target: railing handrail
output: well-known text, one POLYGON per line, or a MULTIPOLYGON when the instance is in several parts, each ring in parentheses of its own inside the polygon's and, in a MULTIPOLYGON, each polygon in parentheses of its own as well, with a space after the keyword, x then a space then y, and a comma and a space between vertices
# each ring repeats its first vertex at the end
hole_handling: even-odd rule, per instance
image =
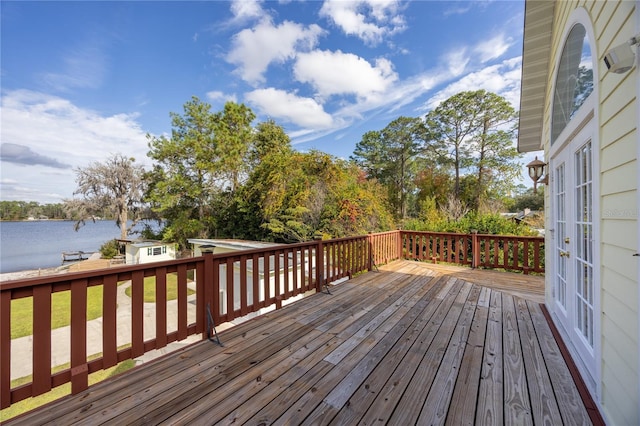
POLYGON ((380 264, 402 258, 424 258, 426 246, 416 247, 418 236, 423 242, 435 240, 434 247, 440 249, 436 260, 450 261, 476 266, 513 268, 525 272, 543 270, 537 257, 529 267, 529 252, 523 266, 481 258, 480 244, 485 251, 484 257, 500 248, 504 258, 517 257, 531 246, 539 258, 545 238, 394 230, 361 236, 287 244, 143 264, 118 266, 90 271, 80 271, 0 282, 0 407, 5 408, 17 401, 47 392, 54 387, 71 381, 72 394, 87 389, 89 373, 115 365, 194 334, 207 335, 206 309, 210 306, 215 323, 231 320, 274 304, 279 309, 283 301, 313 290, 320 291, 325 284, 372 269, 374 264, 380 264), (11 389, 11 301, 33 296, 33 382, 11 389), (71 291, 71 329, 70 368, 51 374, 51 337, 52 295, 62 291, 71 291), (102 333, 102 356, 88 361, 87 324, 87 292, 89 288, 103 284, 102 333), (117 288, 119 281, 132 281, 131 302, 131 344, 124 348, 117 346, 117 288), (145 319, 143 285, 145 277, 155 277, 155 335, 146 337, 143 323, 145 319), (173 330, 167 332, 167 275, 176 273, 177 293, 176 305, 178 322, 173 330), (189 270, 195 283, 195 307, 188 302, 187 290, 189 270), (523 251, 507 254, 506 249, 524 246, 523 251), (485 241, 494 240, 492 249, 485 241), (469 250, 473 260, 469 262, 469 250))

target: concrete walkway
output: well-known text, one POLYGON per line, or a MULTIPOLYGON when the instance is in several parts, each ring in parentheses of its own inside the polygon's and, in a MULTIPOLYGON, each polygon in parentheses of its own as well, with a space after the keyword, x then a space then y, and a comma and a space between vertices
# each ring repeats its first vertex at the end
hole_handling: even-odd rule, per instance
MULTIPOLYGON (((21 378, 32 374, 33 345, 33 337, 31 335, 11 340, 11 379, 21 378)), ((129 282, 118 287, 117 294, 117 346, 121 346, 131 343, 131 298, 125 294, 125 290, 130 286, 129 282)), ((51 366, 55 367, 70 362, 70 346, 71 326, 52 329, 51 346, 51 366)), ((98 354, 102 352, 102 317, 87 322, 87 355, 98 354)), ((202 339, 200 334, 187 337, 184 341, 171 343, 167 347, 149 352, 135 360, 140 363, 148 361, 166 353, 170 352, 202 339)), ((144 303, 144 340, 154 339, 155 335, 155 303, 144 303)), ((167 328, 169 332, 177 330, 177 300, 167 301, 167 328)), ((195 323, 195 303, 188 303, 188 323, 195 323)), ((195 301, 196 295, 192 294, 188 298, 189 302, 195 301)), ((189 287, 195 290, 195 283, 189 283, 189 287)))
MULTIPOLYGON (((32 375, 33 340, 31 335, 11 340, 11 380, 32 375)), ((131 343, 131 298, 124 292, 132 284, 128 282, 117 287, 117 343, 118 347, 131 343)), ((70 363, 70 326, 52 329, 51 346, 51 366, 53 367, 70 363)), ((102 353, 102 317, 87 322, 87 356, 102 353)), ((180 348, 201 340, 201 334, 195 334, 180 342, 174 342, 161 349, 151 351, 134 360, 139 363, 143 363, 180 348)), ((144 303, 144 341, 155 338, 155 303, 144 303)), ((216 325, 216 330, 219 332, 239 324, 254 317, 275 309, 275 304, 227 323, 216 325)), ((167 331, 171 332, 177 330, 178 321, 177 316, 177 300, 167 301, 167 331)), ((195 304, 196 294, 191 294, 188 298, 188 323, 195 323, 196 308, 195 304)), ((302 298, 307 294, 302 294, 283 301, 283 306, 302 298)), ((195 282, 189 282, 188 287, 195 291, 195 282)), ((335 285, 348 278, 331 283, 335 285)))

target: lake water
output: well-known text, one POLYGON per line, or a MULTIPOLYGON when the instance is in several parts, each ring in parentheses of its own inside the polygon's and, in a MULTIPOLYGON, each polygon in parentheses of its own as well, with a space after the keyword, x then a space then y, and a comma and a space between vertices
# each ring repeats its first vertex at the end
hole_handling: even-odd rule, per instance
POLYGON ((4 273, 41 268, 56 267, 62 265, 62 252, 72 252, 77 251, 92 252, 97 251, 107 241, 120 237, 120 231, 113 220, 105 221, 88 222, 76 232, 73 221, 51 221, 0 222, 0 273, 4 273))

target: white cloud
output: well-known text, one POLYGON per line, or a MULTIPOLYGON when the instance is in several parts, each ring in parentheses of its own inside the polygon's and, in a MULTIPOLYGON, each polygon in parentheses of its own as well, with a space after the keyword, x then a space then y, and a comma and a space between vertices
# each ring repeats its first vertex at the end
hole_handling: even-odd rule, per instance
POLYGON ((232 48, 226 58, 227 61, 238 66, 238 72, 244 80, 250 83, 257 83, 264 82, 263 74, 272 62, 282 63, 295 57, 298 50, 304 51, 314 48, 318 42, 318 38, 325 32, 317 25, 313 24, 307 27, 288 21, 276 26, 268 19, 263 19, 255 28, 242 30, 232 38, 232 48))
POLYGON ((265 14, 264 10, 263 10, 261 5, 262 1, 260 0, 232 0, 230 9, 234 16, 234 21, 244 21, 250 19, 258 18, 262 18, 265 14))
POLYGON ((294 67, 294 76, 298 81, 311 84, 321 97, 326 97, 338 94, 354 94, 361 98, 367 99, 377 93, 384 93, 398 78, 391 62, 383 58, 377 59, 374 66, 362 58, 350 53, 322 51, 314 51, 312 52, 299 54, 294 67))
POLYGON ((66 91, 74 89, 94 89, 100 87, 105 79, 108 62, 107 57, 103 51, 97 47, 93 46, 86 46, 74 49, 63 58, 64 64, 62 71, 56 72, 49 72, 40 74, 40 77, 44 83, 58 91, 66 91))
POLYGON ((386 37, 402 31, 406 28, 404 17, 400 13, 402 9, 401 2, 394 0, 356 0, 352 1, 332 0, 326 0, 320 11, 320 16, 328 18, 346 34, 356 36, 369 45, 377 45, 386 37))
POLYGON ((456 2, 450 2, 453 6, 448 8, 444 12, 444 16, 447 17, 453 15, 461 15, 465 14, 471 10, 472 8, 472 4, 470 3, 466 6, 461 6, 456 2))
POLYGON ((265 114, 270 116, 288 121, 302 127, 309 127, 315 129, 325 129, 333 126, 333 121, 332 116, 325 112, 322 105, 310 98, 300 97, 295 94, 273 88, 255 90, 246 94, 245 97, 250 104, 258 108, 265 114))
POLYGON ((499 34, 491 39, 478 43, 474 48, 474 52, 480 56, 480 62, 485 63, 491 60, 496 59, 503 55, 509 48, 513 44, 513 40, 510 38, 505 38, 505 34, 499 34))
POLYGON ((232 102, 236 102, 237 104, 237 96, 234 94, 226 94, 220 91, 211 91, 206 93, 207 98, 211 101, 214 102, 219 102, 224 103, 229 101, 232 102))
POLYGON ((449 52, 443 55, 441 62, 445 64, 446 72, 452 77, 456 77, 462 75, 470 61, 470 57, 469 56, 466 48, 462 48, 458 49, 453 49, 449 52))
MULTIPOLYGON (((33 199, 34 194, 62 194, 69 198, 75 188, 75 175, 71 168, 86 166, 95 161, 102 161, 111 154, 120 153, 133 157, 142 165, 150 162, 146 156, 148 149, 145 133, 138 123, 136 114, 120 114, 105 116, 93 111, 79 108, 66 99, 28 90, 16 90, 3 93, 0 111, 1 123, 1 139, 3 143, 20 145, 27 148, 25 152, 67 165, 67 169, 53 169, 37 162, 30 164, 2 161, 2 179, 17 181, 21 187, 31 188, 30 192, 22 191, 26 199, 33 199)), ((2 199, 10 196, 3 187, 2 199)), ((12 199, 20 199, 19 194, 12 199)))
POLYGON ((489 66, 472 73, 466 75, 460 79, 450 84, 429 98, 421 110, 426 112, 436 107, 442 102, 452 96, 460 92, 484 89, 502 96, 508 101, 517 109, 519 108, 520 83, 521 73, 521 57, 517 57, 506 60, 499 64, 489 66))

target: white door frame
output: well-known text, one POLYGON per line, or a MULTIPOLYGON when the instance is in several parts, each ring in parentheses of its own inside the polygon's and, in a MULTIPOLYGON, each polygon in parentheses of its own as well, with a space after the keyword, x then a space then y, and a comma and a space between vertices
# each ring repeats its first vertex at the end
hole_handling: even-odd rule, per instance
MULTIPOLYGON (((601 279, 600 250, 601 239, 600 224, 600 166, 599 115, 599 67, 597 42, 589 13, 582 5, 573 10, 565 23, 565 27, 561 39, 565 43, 570 31, 576 23, 583 25, 587 34, 592 55, 593 91, 554 141, 551 141, 551 128, 547 134, 546 157, 549 163, 550 180, 548 189, 550 194, 546 200, 549 204, 548 217, 546 221, 550 236, 546 239, 551 246, 555 247, 554 231, 556 202, 553 198, 553 164, 565 149, 569 149, 567 156, 573 158, 573 149, 578 146, 569 146, 576 137, 585 141, 590 138, 592 151, 592 170, 593 230, 594 240, 593 244, 594 312, 594 335, 593 350, 594 366, 588 366, 583 361, 555 309, 554 296, 547 292, 547 303, 554 321, 595 401, 601 401, 602 385, 601 379, 602 375, 601 356, 602 349, 601 328, 601 279), (586 126, 593 126, 589 136, 579 135, 586 126)), ((553 277, 555 273, 556 261, 552 254, 553 250, 546 250, 547 269, 552 275, 551 279, 547 274, 546 284, 553 289, 553 277)), ((555 70, 558 70, 562 53, 562 48, 554 53, 555 70)), ((551 93, 555 93, 555 87, 557 83, 557 76, 553 76, 551 93)), ((549 106, 553 108, 553 101, 549 106)), ((576 201, 571 199, 572 205, 576 201)), ((550 117, 554 117, 552 111, 550 117)))
POLYGON ((549 183, 551 214, 550 220, 551 248, 547 255, 551 277, 547 282, 552 288, 553 299, 549 305, 556 323, 581 373, 592 390, 599 396, 601 340, 600 336, 601 310, 600 305, 601 287, 600 282, 601 270, 599 262, 600 231, 599 226, 599 153, 597 135, 597 122, 594 112, 595 96, 592 96, 559 136, 549 153, 549 169, 551 178, 549 183), (590 331, 593 339, 590 344, 581 335, 578 327, 577 296, 576 290, 578 282, 576 257, 578 240, 576 220, 577 215, 576 178, 576 152, 587 143, 591 143, 591 193, 592 207, 591 211, 592 247, 589 257, 592 268, 592 327, 590 331), (557 196, 558 183, 557 168, 561 163, 565 163, 565 203, 566 235, 558 235, 563 230, 558 228, 558 214, 560 213, 557 196), (566 302, 562 307, 558 302, 557 275, 566 272, 567 283, 566 302), (567 256, 559 256, 560 252, 567 252, 567 256), (566 244, 565 238, 570 238, 566 244))

